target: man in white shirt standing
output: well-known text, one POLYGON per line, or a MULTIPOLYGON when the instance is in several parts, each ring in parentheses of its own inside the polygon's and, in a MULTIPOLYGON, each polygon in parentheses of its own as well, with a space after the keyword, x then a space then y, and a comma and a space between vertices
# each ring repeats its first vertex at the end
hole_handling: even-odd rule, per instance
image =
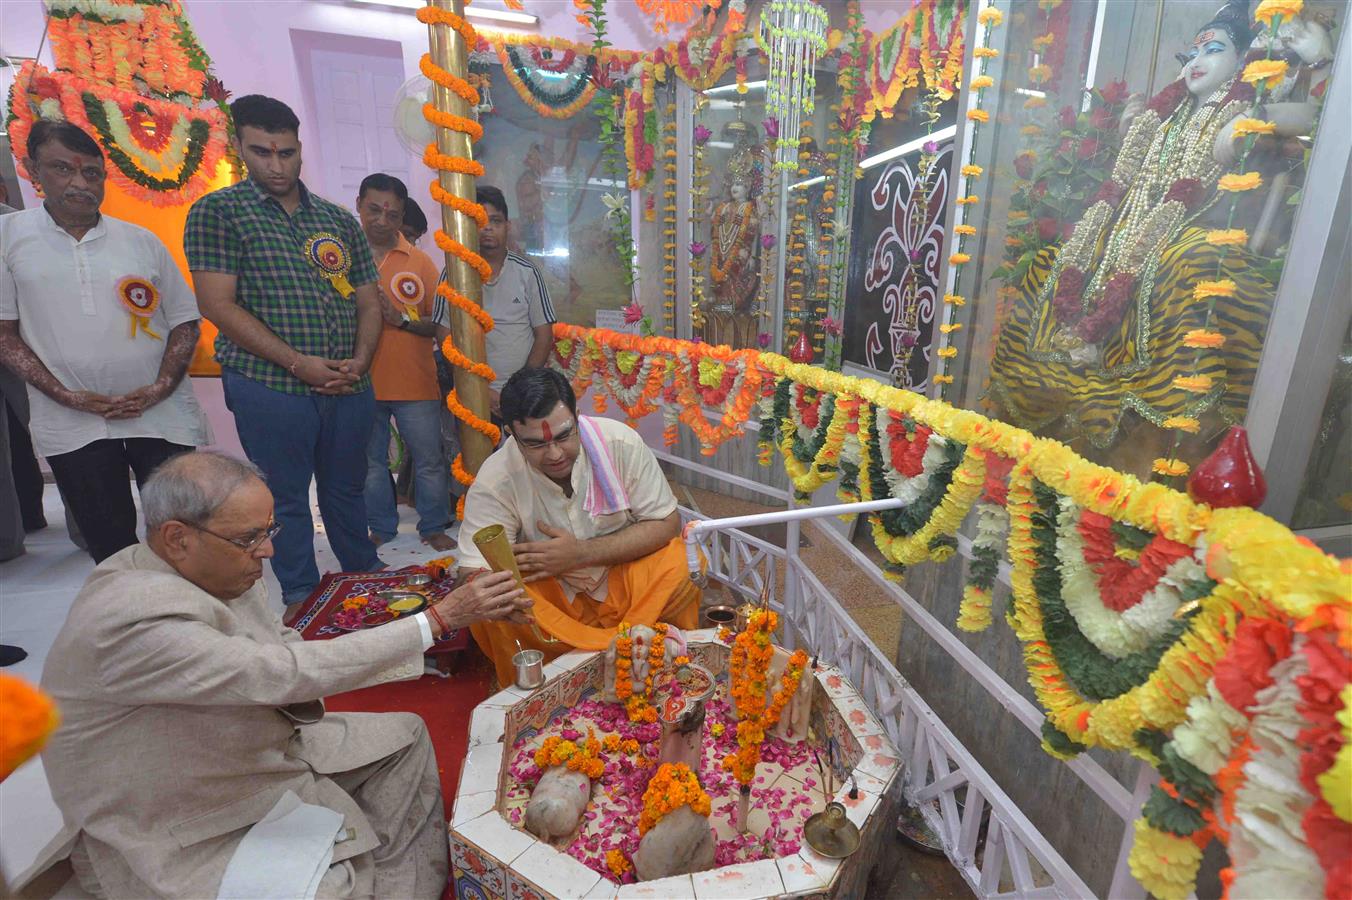
POLYGON ((38 453, 45 456, 96 563, 137 541, 137 518, 129 481, 129 469, 141 485, 160 462, 209 441, 208 427, 185 375, 198 339, 200 314, 193 294, 163 243, 144 228, 100 214, 106 173, 101 147, 85 132, 71 123, 45 120, 34 125, 28 138, 26 168, 35 175, 45 198, 43 206, 0 217, 0 358, 29 384, 32 436, 38 453))
POLYGON ((488 224, 479 231, 479 251, 492 268, 492 278, 483 284, 483 306, 495 320, 494 328, 485 337, 487 363, 497 375, 490 387, 491 408, 495 417, 500 416, 500 392, 510 377, 523 368, 539 368, 547 364, 554 342, 552 328, 556 318, 542 274, 526 256, 509 250, 510 223, 507 202, 500 188, 484 185, 476 189, 476 201, 486 209, 488 224))

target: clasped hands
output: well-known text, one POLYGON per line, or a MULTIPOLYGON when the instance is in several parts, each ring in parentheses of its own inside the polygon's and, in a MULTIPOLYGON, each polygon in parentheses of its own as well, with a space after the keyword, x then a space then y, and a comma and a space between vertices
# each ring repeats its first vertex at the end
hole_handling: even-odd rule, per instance
POLYGON ((299 379, 313 388, 315 393, 327 395, 335 395, 352 393, 353 387, 369 367, 352 358, 340 360, 329 359, 317 356, 299 355, 289 370, 299 379))
POLYGON ((174 385, 170 379, 162 378, 152 383, 120 396, 111 396, 92 391, 67 391, 61 402, 69 408, 94 414, 110 420, 138 418, 144 411, 166 399, 173 391, 174 385))

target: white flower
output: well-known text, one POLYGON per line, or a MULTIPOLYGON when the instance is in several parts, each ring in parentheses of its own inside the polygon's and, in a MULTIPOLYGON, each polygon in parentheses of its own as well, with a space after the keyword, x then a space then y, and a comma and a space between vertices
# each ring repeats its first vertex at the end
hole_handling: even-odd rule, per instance
POLYGON ((616 192, 603 194, 601 199, 607 208, 605 215, 605 219, 611 219, 618 215, 627 208, 629 201, 628 195, 616 192))

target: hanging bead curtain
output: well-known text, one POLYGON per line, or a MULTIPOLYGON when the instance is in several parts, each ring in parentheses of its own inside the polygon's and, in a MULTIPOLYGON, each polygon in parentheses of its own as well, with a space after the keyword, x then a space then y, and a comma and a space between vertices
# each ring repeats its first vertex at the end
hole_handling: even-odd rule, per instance
POLYGON ((815 62, 818 55, 827 49, 828 12, 811 0, 771 0, 762 14, 758 42, 770 60, 767 82, 767 109, 770 116, 778 120, 779 126, 774 167, 780 170, 792 170, 797 168, 800 122, 814 111, 815 62))

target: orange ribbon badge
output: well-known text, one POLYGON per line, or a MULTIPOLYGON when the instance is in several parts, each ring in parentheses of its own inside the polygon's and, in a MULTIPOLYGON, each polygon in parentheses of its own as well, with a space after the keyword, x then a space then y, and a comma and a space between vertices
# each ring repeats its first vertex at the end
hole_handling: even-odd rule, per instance
POLYGON ((420 321, 418 309, 425 295, 426 289, 420 277, 415 273, 408 271, 403 271, 392 276, 390 283, 395 299, 403 306, 406 313, 411 321, 420 321))
POLYGON ((160 303, 160 294, 152 282, 148 279, 133 275, 129 275, 120 280, 117 287, 118 298, 130 314, 130 337, 135 338, 139 330, 158 341, 163 339, 150 328, 150 320, 160 303))

